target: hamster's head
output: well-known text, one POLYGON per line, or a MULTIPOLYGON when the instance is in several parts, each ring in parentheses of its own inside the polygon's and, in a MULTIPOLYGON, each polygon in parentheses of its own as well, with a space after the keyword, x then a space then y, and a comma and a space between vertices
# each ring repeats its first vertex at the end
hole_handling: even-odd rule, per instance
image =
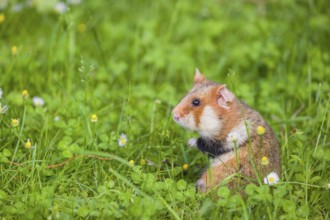
POLYGON ((187 94, 177 105, 173 110, 173 117, 174 121, 183 127, 190 130, 196 131, 203 137, 212 139, 218 135, 223 125, 223 120, 230 111, 231 105, 235 98, 235 96, 227 89, 225 85, 218 84, 208 80, 197 69, 194 78, 194 83, 192 89, 187 94))

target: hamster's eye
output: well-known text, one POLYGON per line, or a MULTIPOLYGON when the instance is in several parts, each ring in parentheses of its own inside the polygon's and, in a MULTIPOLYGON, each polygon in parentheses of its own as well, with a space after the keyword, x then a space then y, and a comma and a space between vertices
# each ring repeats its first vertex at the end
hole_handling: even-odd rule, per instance
POLYGON ((197 99, 193 99, 192 104, 195 108, 196 107, 200 105, 200 100, 196 98, 197 99))

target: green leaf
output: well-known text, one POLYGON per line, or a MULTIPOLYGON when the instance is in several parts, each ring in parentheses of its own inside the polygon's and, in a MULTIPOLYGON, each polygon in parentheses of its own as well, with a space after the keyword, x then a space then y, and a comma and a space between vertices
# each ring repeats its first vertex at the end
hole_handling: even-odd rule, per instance
POLYGON ((322 178, 319 176, 313 176, 315 177, 311 178, 309 182, 312 183, 316 182, 322 178))
POLYGON ((228 202, 228 200, 226 199, 220 199, 218 202, 218 206, 222 207, 226 207, 228 202))
POLYGON ((297 181, 304 182, 306 179, 306 177, 302 174, 296 174, 295 177, 297 181))
POLYGON ((330 149, 328 149, 325 151, 324 158, 326 161, 330 161, 330 149))
POLYGON ((90 210, 86 207, 84 206, 80 206, 78 210, 76 211, 78 211, 78 215, 81 217, 86 217, 89 213, 90 210))
POLYGON ((173 195, 175 199, 181 202, 185 201, 185 197, 183 193, 184 192, 179 191, 175 191, 174 193, 173 191, 173 195))
POLYGON ((9 159, 6 157, 1 154, 3 153, 0 153, 0 162, 4 162, 5 163, 9 162, 9 159))
POLYGON ((109 180, 106 184, 109 189, 110 189, 114 188, 115 184, 116 183, 112 180, 109 180))
POLYGON ((65 149, 66 149, 66 147, 70 145, 72 142, 73 141, 71 137, 67 136, 65 136, 58 144, 58 149, 62 150, 65 149))
POLYGON ((295 212, 295 203, 293 201, 289 200, 283 200, 282 203, 282 207, 285 212, 290 213, 290 214, 295 212))
POLYGON ((73 155, 70 150, 64 150, 62 153, 63 157, 67 158, 71 158, 73 155))
POLYGON ((230 194, 230 189, 229 191, 228 187, 220 187, 217 192, 218 196, 223 198, 226 199, 228 198, 230 194))
POLYGON ((9 151, 6 147, 3 151, 3 156, 8 157, 10 157, 12 155, 11 151, 9 151))
POLYGON ((189 187, 185 192, 185 196, 188 198, 195 199, 196 195, 196 191, 195 187, 189 187))
POLYGON ((0 190, 0 200, 4 200, 7 199, 8 196, 7 193, 2 190, 0 190))
POLYGON ((300 207, 299 207, 297 211, 297 215, 301 216, 302 217, 308 217, 310 212, 309 207, 308 205, 304 205, 300 207))
POLYGON ((176 186, 177 184, 177 189, 180 190, 185 190, 187 185, 186 181, 182 179, 181 179, 177 182, 176 186))
POLYGON ((248 184, 246 187, 245 191, 247 194, 248 195, 254 195, 256 191, 257 187, 256 185, 252 184, 248 184))
POLYGON ((166 189, 166 186, 164 182, 156 182, 154 185, 155 192, 156 191, 160 191, 164 189, 165 187, 166 189))
POLYGON ((240 206, 241 205, 241 201, 242 199, 240 195, 233 195, 233 196, 229 198, 229 202, 228 205, 232 208, 236 208, 240 206))
POLYGON ((102 185, 101 185, 97 187, 97 191, 100 193, 104 193, 107 189, 106 186, 102 185))

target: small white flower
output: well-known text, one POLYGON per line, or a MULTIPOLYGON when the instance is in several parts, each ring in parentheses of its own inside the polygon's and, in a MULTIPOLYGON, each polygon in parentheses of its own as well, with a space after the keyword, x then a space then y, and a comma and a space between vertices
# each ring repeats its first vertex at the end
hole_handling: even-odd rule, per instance
POLYGON ((0 89, 0 100, 2 98, 3 92, 1 88, 0 89))
POLYGON ((4 105, 3 108, 0 102, 0 114, 5 114, 5 113, 8 109, 7 105, 4 105))
POLYGON ((67 10, 68 9, 66 4, 63 2, 57 2, 55 6, 54 5, 54 9, 57 13, 61 14, 64 14, 67 10))
POLYGON ((43 106, 45 104, 44 100, 40 97, 33 97, 33 99, 32 100, 34 105, 38 107, 39 106, 43 106))
POLYGON ((234 131, 233 131, 229 133, 226 139, 227 142, 237 142, 238 139, 240 139, 240 134, 238 132, 234 131))
POLYGON ((271 173, 267 175, 268 176, 264 178, 264 184, 271 185, 272 185, 276 184, 279 180, 279 176, 276 174, 278 173, 272 172, 271 173))
POLYGON ((121 135, 118 141, 118 145, 121 147, 124 147, 126 144, 128 140, 127 141, 127 136, 125 134, 121 134, 121 135))
POLYGON ((59 116, 55 116, 54 119, 55 122, 57 122, 61 119, 60 118, 59 116))
POLYGON ((16 13, 22 11, 22 10, 24 7, 24 5, 22 4, 16 4, 12 6, 11 11, 16 12, 16 13))

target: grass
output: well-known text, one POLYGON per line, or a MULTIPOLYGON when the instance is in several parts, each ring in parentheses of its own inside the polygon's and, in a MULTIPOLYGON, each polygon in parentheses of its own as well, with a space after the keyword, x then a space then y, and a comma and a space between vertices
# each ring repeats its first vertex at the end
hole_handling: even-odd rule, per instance
POLYGON ((0 216, 5 219, 83 218, 178 219, 239 219, 328 219, 330 198, 329 188, 330 150, 329 133, 330 119, 329 115, 330 87, 329 3, 325 0, 315 1, 214 1, 85 1, 76 5, 70 5, 66 13, 60 14, 53 11, 53 1, 33 1, 32 6, 22 1, 12 1, 0 11, 0 88, 4 91, 0 103, 9 107, 5 114, 0 114, 0 216), (172 121, 171 110, 190 88, 194 71, 197 66, 212 81, 225 83, 243 100, 262 113, 277 134, 281 147, 282 173, 281 182, 274 186, 249 184, 244 190, 245 195, 229 190, 224 184, 206 194, 195 193, 195 182, 208 162, 206 156, 186 146, 187 139, 197 135, 183 130, 172 121), (125 147, 119 147, 118 138, 125 133, 128 139, 125 147), (42 106, 34 106, 32 97, 41 97, 46 103, 42 106), (12 119, 20 119, 17 128, 11 125, 12 119), (24 99, 21 94, 25 88, 30 96, 24 99), (28 149, 24 146, 29 138, 33 147, 28 149), (93 114, 97 115, 97 123, 90 122, 93 114), (17 4, 23 4, 23 10, 15 11, 17 4))

